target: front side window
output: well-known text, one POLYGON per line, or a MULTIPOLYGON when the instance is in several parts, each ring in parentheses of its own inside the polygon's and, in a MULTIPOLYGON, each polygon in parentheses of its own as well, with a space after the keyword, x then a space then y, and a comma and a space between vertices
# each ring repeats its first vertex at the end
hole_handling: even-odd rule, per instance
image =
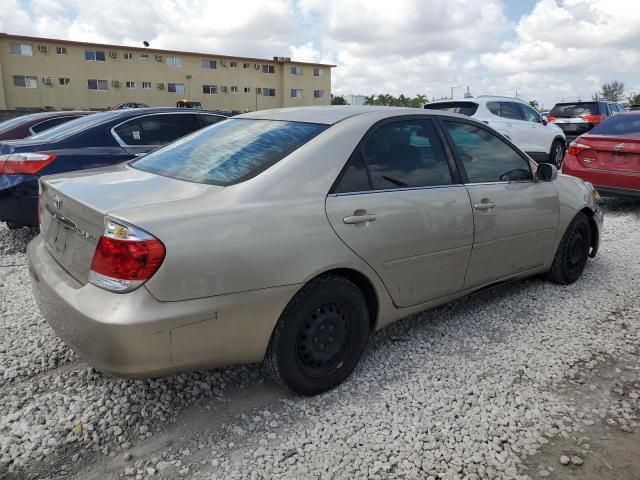
POLYGON ((215 69, 217 68, 217 64, 216 60, 212 60, 204 59, 206 60, 202 60, 202 68, 209 69, 215 69))
POLYGON ((119 138, 127 145, 133 146, 152 145, 163 145, 188 134, 200 128, 196 114, 163 114, 161 115, 151 115, 131 120, 116 127, 114 131, 119 138))
POLYGON ((106 57, 105 56, 105 52, 103 51, 91 50, 86 50, 85 53, 85 60, 89 61, 100 62, 104 62, 106 57))
POLYGON ((501 116, 505 118, 517 120, 524 120, 524 118, 518 104, 514 102, 500 102, 501 116))
POLYGON ((33 48, 31 44, 10 43, 10 54, 14 55, 33 56, 33 48))
POLYGON ((38 84, 37 77, 33 76, 28 76, 18 75, 13 77, 14 86, 26 88, 38 88, 38 84))
POLYGON ((91 79, 90 79, 86 82, 88 82, 88 90, 104 91, 108 90, 108 84, 107 80, 91 79))
POLYGON ((165 59, 167 65, 174 67, 182 67, 183 65, 183 61, 181 57, 175 56, 167 56, 165 59))
POLYGON ((297 149, 326 129, 327 125, 297 122, 245 119, 229 119, 195 133, 166 147, 153 152, 131 163, 134 168, 156 174, 187 181, 225 186, 241 182, 257 175, 297 149))
POLYGON ((530 164, 515 150, 494 134, 480 127, 463 123, 445 121, 444 123, 465 169, 469 183, 481 183, 515 181, 528 181, 533 180, 530 164))
POLYGON ((497 116, 501 116, 501 111, 500 104, 497 102, 488 102, 486 105, 487 109, 493 114, 497 116))
POLYGON ((521 109, 523 114, 526 121, 538 123, 542 123, 542 121, 539 114, 531 107, 527 105, 523 104, 519 104, 520 108, 521 109))
POLYGON ((184 84, 180 83, 168 83, 168 84, 167 88, 168 92, 173 93, 184 94, 185 90, 184 84))

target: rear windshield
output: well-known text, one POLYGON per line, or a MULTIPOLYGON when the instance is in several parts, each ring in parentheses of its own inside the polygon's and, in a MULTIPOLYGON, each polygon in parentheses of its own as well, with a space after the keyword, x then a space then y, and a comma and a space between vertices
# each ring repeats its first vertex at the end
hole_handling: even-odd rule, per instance
POLYGON ((471 102, 438 102, 440 103, 428 104, 423 107, 427 109, 446 111, 471 116, 475 114, 478 108, 478 104, 471 102))
POLYGON ((45 118, 49 115, 46 113, 36 113, 32 114, 22 115, 0 123, 0 132, 3 132, 12 129, 21 124, 33 120, 35 120, 41 117, 45 118))
POLYGON ((297 122, 245 119, 230 119, 201 130, 130 163, 134 168, 160 175, 187 181, 225 186, 240 182, 255 176, 292 152, 326 129, 327 125, 297 122))
POLYGON ((548 116, 557 117, 566 117, 564 118, 579 117, 585 115, 599 115, 598 106, 596 102, 591 103, 589 102, 579 103, 566 103, 556 104, 550 112, 548 116))
POLYGON ((590 132, 590 134, 604 135, 635 135, 640 136, 640 114, 632 113, 634 114, 622 114, 614 116, 593 128, 590 132))
POLYGON ((110 120, 118 116, 118 112, 108 111, 110 112, 104 112, 91 114, 79 117, 72 120, 29 137, 30 140, 33 139, 49 141, 56 141, 67 137, 85 129, 110 120))

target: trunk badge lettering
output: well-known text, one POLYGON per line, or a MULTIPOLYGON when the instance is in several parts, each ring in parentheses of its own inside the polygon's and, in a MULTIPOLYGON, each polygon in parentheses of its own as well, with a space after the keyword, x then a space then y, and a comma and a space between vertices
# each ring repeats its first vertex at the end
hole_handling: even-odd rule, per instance
POLYGON ((624 149, 625 145, 624 143, 618 143, 620 144, 615 144, 613 148, 614 148, 615 151, 622 151, 624 149))
POLYGON ((62 199, 56 194, 53 198, 53 202, 54 206, 56 209, 60 209, 62 205, 62 199))

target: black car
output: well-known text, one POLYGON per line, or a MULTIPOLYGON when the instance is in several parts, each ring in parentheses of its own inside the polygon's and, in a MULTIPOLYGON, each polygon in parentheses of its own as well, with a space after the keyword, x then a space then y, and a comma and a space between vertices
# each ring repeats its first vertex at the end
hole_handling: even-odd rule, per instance
POLYGON ((23 140, 0 142, 0 221, 5 221, 10 228, 25 226, 34 227, 38 225, 37 205, 38 201, 38 181, 41 176, 77 170, 87 169, 117 164, 142 155, 192 132, 226 119, 222 114, 200 110, 189 110, 174 108, 151 108, 147 109, 127 109, 97 113, 74 120, 23 140))
POLYGON ((548 117, 548 121, 554 123, 562 129, 564 133, 568 144, 579 136, 589 131, 594 127, 608 118, 620 113, 624 113, 624 107, 619 103, 608 101, 588 101, 584 102, 568 102, 556 104, 549 113, 548 117))

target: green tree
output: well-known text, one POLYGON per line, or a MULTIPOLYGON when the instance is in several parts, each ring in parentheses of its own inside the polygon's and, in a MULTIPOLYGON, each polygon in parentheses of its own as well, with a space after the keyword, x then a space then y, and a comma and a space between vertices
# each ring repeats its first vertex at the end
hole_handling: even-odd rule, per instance
POLYGON ((624 83, 617 80, 612 81, 602 85, 602 90, 598 95, 604 100, 618 102, 624 98, 624 83))
POLYGON ((537 110, 539 109, 539 104, 536 99, 529 101, 529 105, 533 108, 537 110))
POLYGON ((375 105, 375 96, 373 95, 369 95, 371 96, 365 96, 364 103, 364 105, 375 105))
POLYGON ((336 95, 337 96, 331 95, 331 105, 349 105, 349 104, 346 99, 342 96, 336 95))
POLYGON ((627 97, 628 103, 628 105, 640 105, 640 93, 632 93, 627 97))

